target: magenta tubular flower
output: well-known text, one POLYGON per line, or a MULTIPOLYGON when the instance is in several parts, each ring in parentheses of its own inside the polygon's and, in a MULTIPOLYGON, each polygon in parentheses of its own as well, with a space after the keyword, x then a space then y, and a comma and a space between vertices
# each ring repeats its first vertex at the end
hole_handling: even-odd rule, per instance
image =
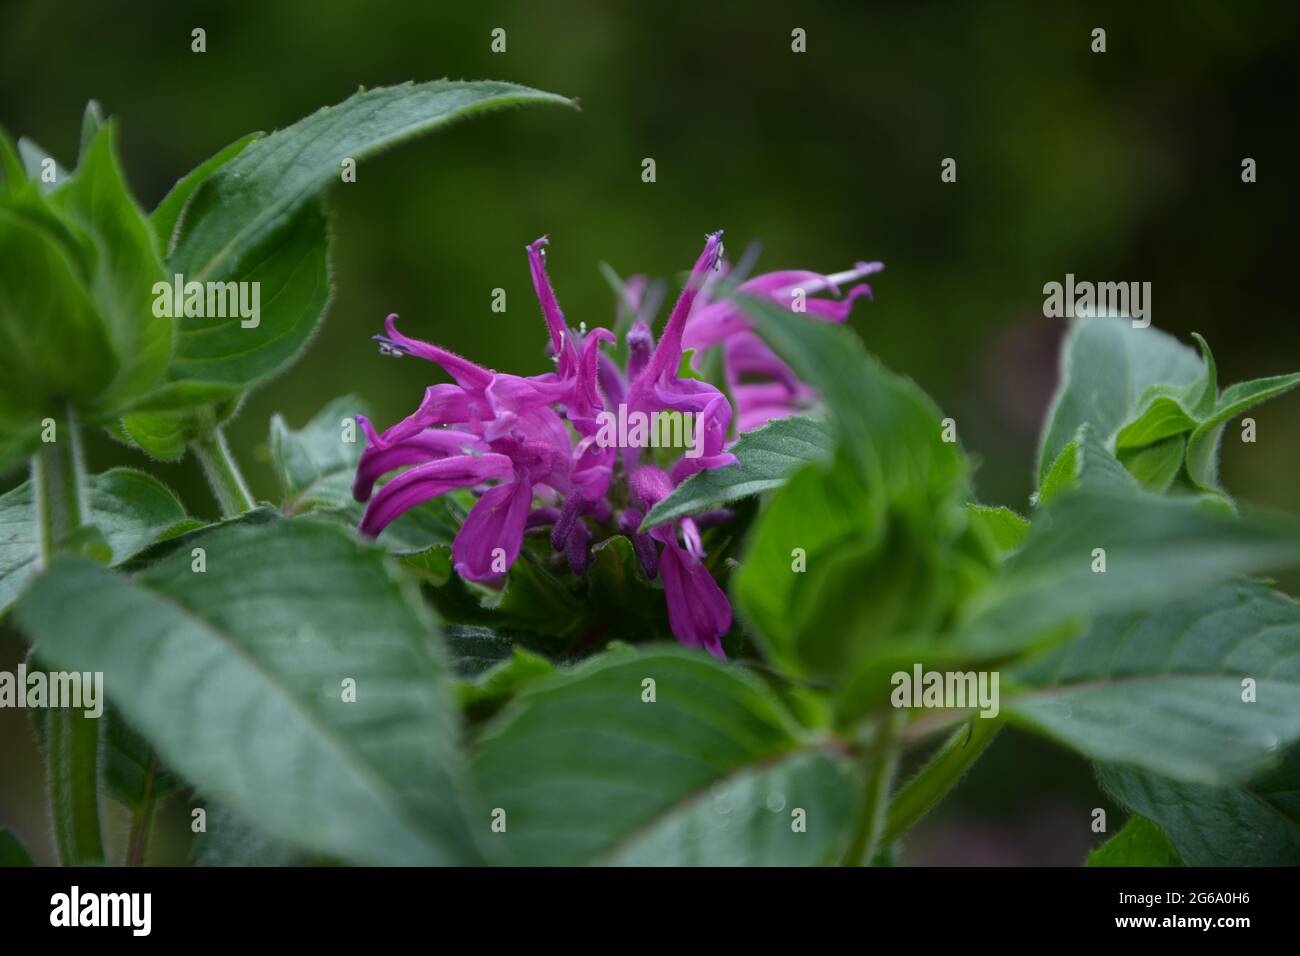
MULTIPOLYGON (((710 235, 657 342, 646 320, 635 321, 627 335, 629 361, 623 370, 601 348, 615 339, 604 327, 576 332, 566 324, 545 267, 545 237, 527 246, 529 268, 547 331, 555 371, 527 377, 494 372, 437 346, 408 337, 398 331, 394 314, 386 318, 386 335, 376 337, 388 353, 414 355, 439 365, 453 381, 428 387, 417 411, 380 434, 364 416, 358 416, 367 443, 356 470, 353 495, 367 505, 359 531, 375 537, 402 513, 449 491, 468 488, 478 495, 452 545, 453 567, 462 578, 475 581, 498 580, 519 556, 526 531, 536 534, 549 525, 551 542, 575 574, 584 574, 590 562, 593 528, 631 538, 637 558, 649 578, 662 577, 672 632, 682 642, 722 657, 721 637, 731 628, 732 614, 727 598, 708 571, 698 524, 689 517, 640 533, 642 518, 682 480, 701 470, 738 464, 726 448, 733 412, 726 395, 711 384, 679 376, 688 321, 717 270, 722 255, 721 232, 710 235), (651 416, 665 412, 689 413, 695 428, 684 454, 672 465, 643 461, 646 448, 613 446, 601 440, 601 417, 619 409, 651 416)), ((646 288, 643 280, 629 283, 629 304, 635 307, 646 288)), ((700 516, 708 524, 729 519, 731 514, 719 511, 700 516)))
MULTIPOLYGON (((726 658, 719 639, 731 628, 732 612, 728 599, 702 562, 703 554, 698 530, 689 517, 652 528, 647 535, 664 546, 658 558, 658 570, 662 574, 671 628, 678 640, 690 646, 701 647, 720 659, 726 658), (677 530, 680 525, 685 547, 677 539, 677 530)), ((635 470, 630 479, 632 501, 641 514, 647 513, 673 490, 674 482, 660 469, 650 464, 635 470)))
MULTIPOLYGON (((803 412, 817 400, 817 392, 799 379, 754 331, 742 310, 730 299, 709 302, 706 295, 697 303, 686 325, 682 346, 696 350, 696 366, 705 351, 720 344, 723 351, 723 369, 728 389, 736 404, 736 430, 738 434, 759 428, 770 420, 803 412)), ((856 299, 873 293, 865 282, 852 286, 841 296, 840 287, 884 269, 881 262, 860 262, 852 270, 829 276, 809 271, 791 270, 762 274, 739 283, 736 294, 769 300, 792 311, 797 309, 816 321, 845 322, 856 299), (822 292, 830 292, 835 298, 817 298, 822 292)))

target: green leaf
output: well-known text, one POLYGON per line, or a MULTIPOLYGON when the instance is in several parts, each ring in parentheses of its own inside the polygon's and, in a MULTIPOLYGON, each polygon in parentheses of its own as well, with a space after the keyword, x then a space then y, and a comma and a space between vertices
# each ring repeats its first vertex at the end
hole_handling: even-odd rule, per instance
MULTIPOLYGON (((119 565, 153 543, 198 527, 199 523, 187 517, 179 500, 167 487, 147 474, 128 468, 116 468, 89 478, 87 485, 89 511, 87 522, 100 530, 111 549, 111 565, 119 565)), ((36 572, 38 553, 37 526, 33 488, 30 482, 25 482, 0 497, 0 616, 7 611, 36 572)))
POLYGON ((0 867, 28 867, 36 865, 26 848, 13 832, 6 828, 0 827, 0 867))
POLYGON ((572 105, 566 98, 509 83, 490 81, 440 81, 363 90, 338 105, 327 107, 256 142, 205 180, 196 192, 182 228, 175 261, 199 266, 186 271, 197 279, 239 271, 240 260, 274 234, 293 211, 304 206, 327 185, 338 180, 342 158, 366 159, 388 148, 468 116, 495 108, 533 103, 572 105))
POLYGON ((1205 374, 1199 393, 1190 387, 1184 392, 1185 396, 1193 399, 1191 412, 1198 419, 1203 418, 1211 413, 1218 397, 1217 366, 1208 342, 1198 333, 1191 333, 1200 349, 1205 366, 1205 374))
MULTIPOLYGON (((323 206, 318 202, 301 208, 275 237, 248 258, 247 272, 206 281, 226 283, 226 289, 235 289, 231 282, 247 283, 242 288, 257 291, 256 317, 178 317, 176 354, 166 376, 170 379, 141 401, 123 421, 124 431, 150 455, 163 460, 177 460, 183 455, 185 445, 210 433, 236 406, 245 387, 229 381, 231 375, 246 379, 248 386, 273 376, 293 360, 315 329, 328 304, 331 291, 327 259, 328 233, 323 206), (256 327, 244 328, 243 321, 256 322, 256 327)), ((168 273, 190 279, 181 266, 168 261, 168 273)), ((255 311, 245 302, 246 311, 255 311)))
POLYGON ((55 160, 53 167, 54 174, 53 181, 46 181, 44 174, 44 164, 47 159, 53 160, 52 155, 38 144, 25 136, 18 140, 17 147, 28 179, 37 185, 42 193, 48 194, 62 186, 69 175, 55 160))
POLYGON ((576 592, 566 584, 568 573, 562 557, 552 552, 548 541, 535 551, 526 545, 508 572, 504 586, 497 588, 467 582, 453 576, 448 588, 440 590, 435 598, 439 610, 445 612, 445 605, 438 600, 448 593, 458 595, 472 603, 474 611, 467 617, 452 618, 467 623, 484 623, 497 628, 529 631, 561 639, 567 644, 584 636, 592 622, 592 614, 576 592))
POLYGON ((1081 487, 1119 492, 1135 491, 1140 487, 1136 479, 1106 447, 1091 424, 1082 424, 1076 435, 1062 450, 1049 470, 1033 500, 1036 505, 1043 506, 1070 489, 1081 487))
POLYGON ((1046 504, 1063 492, 1076 486, 1080 472, 1079 441, 1076 437, 1063 447, 1041 482, 1037 493, 1032 498, 1033 503, 1040 506, 1046 504))
POLYGON ((841 454, 831 469, 808 465, 776 492, 757 521, 732 589, 740 609, 771 658, 786 669, 843 682, 857 665, 902 634, 938 627, 956 594, 956 574, 949 550, 968 525, 963 502, 968 496, 966 461, 955 443, 943 441, 944 423, 937 408, 914 384, 891 373, 865 351, 857 337, 846 328, 808 320, 768 302, 739 300, 759 331, 796 373, 821 391, 841 454))
POLYGON ((282 496, 282 511, 291 515, 320 507, 346 510, 354 503, 351 490, 355 469, 365 445, 365 439, 357 423, 357 414, 369 414, 369 408, 364 401, 351 394, 329 402, 300 430, 291 429, 279 414, 271 418, 269 443, 271 462, 282 496))
POLYGON ((1102 441, 1092 425, 1085 423, 1076 435, 1078 445, 1077 464, 1077 485, 1082 488, 1120 493, 1135 491, 1139 488, 1139 483, 1102 441))
POLYGON ((1037 475, 1041 487, 1052 464, 1083 423, 1092 424, 1102 442, 1108 444, 1119 431, 1137 416, 1141 402, 1151 386, 1188 387, 1203 383, 1207 368, 1196 352, 1153 327, 1133 328, 1128 319, 1096 317, 1076 320, 1072 325, 1062 352, 1061 379, 1048 416, 1039 449, 1037 475))
POLYGON ((119 366, 108 393, 96 399, 101 418, 110 417, 113 412, 144 394, 159 380, 170 358, 172 345, 172 322, 154 314, 154 285, 165 278, 147 221, 130 194, 116 157, 115 126, 111 121, 97 130, 76 172, 57 195, 57 202, 69 220, 81 230, 91 247, 90 289, 119 366))
POLYGON ((467 720, 475 722, 484 720, 496 713, 525 688, 554 676, 557 672, 555 667, 548 659, 516 646, 509 656, 470 682, 460 683, 457 688, 458 703, 467 720))
POLYGON ((1300 604, 1260 584, 1242 580, 1229 583, 1146 614, 1099 617, 1081 637, 1010 675, 1020 687, 1002 692, 1002 709, 1016 720, 1096 759, 1140 767, 1178 780, 1217 785, 1243 782, 1275 764, 1283 748, 1300 739, 1300 604), (1255 680, 1257 700, 1243 700, 1243 678, 1255 680))
POLYGON ((32 450, 36 425, 44 418, 63 419, 67 404, 84 420, 104 423, 149 390, 159 379, 171 355, 171 322, 153 315, 153 285, 164 275, 146 223, 130 196, 115 155, 113 124, 97 125, 91 109, 86 129, 95 128, 77 171, 46 199, 31 188, 19 191, 0 210, 0 275, 11 270, 10 280, 0 283, 0 468, 32 450))
MULTIPOLYGON (((161 765, 148 741, 129 727, 112 705, 103 706, 103 712, 98 721, 100 779, 103 786, 118 801, 133 811, 139 810, 147 797, 156 805, 181 786, 180 782, 161 765)), ((47 750, 50 731, 50 710, 37 710, 32 712, 31 720, 42 752, 47 750)), ((28 659, 29 673, 41 666, 36 659, 28 659)))
POLYGON ((522 864, 566 865, 585 862, 669 865, 808 865, 828 860, 846 835, 853 805, 850 783, 833 761, 802 742, 790 717, 766 689, 736 668, 685 650, 667 649, 635 653, 624 650, 592 659, 571 672, 525 692, 480 739, 473 763, 485 828, 497 807, 505 811, 507 827, 491 839, 502 860, 522 864), (807 832, 796 832, 797 810, 802 810, 807 832), (654 702, 644 701, 649 679, 654 681, 654 702))
POLYGON ((120 430, 116 436, 128 443, 136 446, 154 460, 167 462, 178 462, 184 457, 187 445, 210 431, 216 424, 215 415, 201 415, 202 409, 190 414, 167 412, 134 412, 123 417, 115 426, 120 430))
POLYGON ((1218 491, 1218 451, 1223 431, 1227 422, 1258 404, 1283 394, 1300 385, 1300 372, 1234 384, 1223 391, 1212 414, 1198 425, 1188 441, 1187 452, 1187 469, 1194 485, 1204 490, 1218 491))
POLYGON ((189 200, 197 188, 213 174, 264 134, 255 132, 239 138, 202 163, 176 183, 149 217, 160 250, 170 256, 176 232, 176 227, 181 218, 189 200))
POLYGON ((1009 508, 987 506, 974 503, 967 503, 967 513, 973 524, 977 525, 991 538, 999 552, 1004 554, 1014 551, 1022 542, 1030 529, 1030 524, 1026 519, 1009 508))
POLYGON ((79 157, 78 161, 79 165, 85 161, 86 157, 100 130, 106 123, 100 104, 93 99, 88 102, 83 114, 82 124, 80 136, 79 157))
MULTIPOLYGON (((817 633, 806 619, 818 610, 818 602, 824 598, 825 572, 839 554, 848 558, 879 553, 886 533, 885 504, 879 494, 867 494, 847 463, 841 462, 829 469, 818 465, 806 466, 770 499, 753 528, 741 565, 733 578, 732 594, 768 658, 791 674, 807 670, 799 645, 804 641, 843 638, 849 622, 846 618, 830 635, 817 633)), ((831 601, 841 614, 860 602, 831 601)))
POLYGON ((594 545, 591 552, 591 563, 586 572, 586 591, 582 619, 585 632, 626 641, 665 639, 672 637, 667 615, 667 605, 663 590, 646 578, 630 540, 623 535, 614 535, 594 545))
POLYGON ((85 276, 78 245, 68 230, 46 207, 0 203, 0 440, 10 451, 0 471, 32 450, 42 417, 61 417, 58 402, 67 402, 78 408, 93 408, 97 397, 110 385, 115 372, 109 338, 94 302, 83 283, 85 276))
POLYGON ((133 572, 141 570, 166 557, 177 554, 183 554, 193 557, 192 552, 195 547, 203 545, 204 539, 222 529, 237 525, 253 527, 281 521, 283 517, 278 510, 269 505, 261 505, 253 510, 209 524, 200 525, 196 522, 190 522, 178 533, 163 537, 126 560, 119 568, 133 572))
POLYGON ((876 358, 867 353, 859 338, 848 328, 807 319, 769 302, 741 297, 737 301, 768 343, 802 379, 820 390, 839 444, 853 457, 867 485, 879 485, 892 505, 920 524, 952 521, 951 509, 967 495, 967 465, 956 443, 943 441, 942 413, 917 385, 888 371, 876 358))
POLYGON ((1182 469, 1187 443, 1185 435, 1179 434, 1140 448, 1120 451, 1119 460, 1127 472, 1133 476, 1144 489, 1161 495, 1169 490, 1182 469))
POLYGON ((833 439, 828 425, 823 420, 805 416, 797 416, 773 421, 758 430, 744 434, 730 450, 739 460, 738 466, 701 471, 687 479, 668 497, 658 503, 640 526, 644 530, 674 519, 719 506, 783 485, 798 468, 811 462, 828 461, 833 451, 833 439))
POLYGON ((260 282, 260 323, 255 327, 241 327, 240 317, 180 317, 175 359, 168 378, 173 382, 200 382, 238 393, 279 373, 296 358, 314 331, 329 298, 326 222, 318 197, 327 186, 339 180, 343 159, 361 160, 418 135, 489 109, 532 103, 570 104, 567 99, 510 83, 441 81, 366 90, 252 143, 210 172, 189 196, 174 234, 174 246, 167 260, 168 274, 182 274, 187 282, 260 282))
POLYGON ((238 261, 223 258, 212 264, 185 258, 190 249, 184 245, 187 227, 204 214, 202 203, 205 188, 274 137, 253 144, 197 189, 179 226, 179 245, 167 262, 168 274, 181 274, 186 282, 241 282, 258 291, 257 314, 246 319, 240 315, 179 317, 176 350, 168 379, 225 389, 233 395, 270 378, 292 363, 315 331, 331 296, 327 249, 329 245, 327 219, 323 205, 318 199, 296 208, 284 223, 257 246, 249 247, 238 261), (258 323, 244 327, 244 321, 258 323))
POLYGON ((1196 428, 1197 422, 1176 399, 1161 395, 1154 398, 1135 420, 1124 426, 1116 435, 1116 449, 1120 451, 1147 446, 1173 436, 1182 435, 1196 428))
POLYGON ((206 830, 195 836, 191 848, 191 864, 200 867, 289 867, 319 865, 322 861, 294 847, 267 835, 225 806, 206 801, 206 830))
POLYGON ((156 804, 176 790, 181 785, 157 760, 153 749, 147 740, 127 725, 115 707, 105 708, 101 735, 102 771, 104 784, 116 799, 131 809, 140 807, 147 796, 156 804))
POLYGON ((16 610, 17 623, 34 639, 36 652, 62 669, 102 671, 111 701, 154 745, 164 763, 196 787, 281 839, 353 862, 376 864, 465 863, 479 858, 458 794, 457 734, 445 665, 432 651, 432 626, 380 551, 359 547, 348 532, 331 523, 300 519, 261 525, 231 524, 205 536, 206 573, 193 573, 188 553, 172 554, 128 581, 82 559, 58 558, 27 592, 16 610), (356 680, 356 701, 345 703, 341 689, 346 678, 356 680))
POLYGON ((20 157, 12 140, 4 128, 0 125, 0 173, 2 173, 6 192, 12 195, 18 194, 27 184, 27 176, 20 157))
POLYGON ((479 625, 449 624, 444 627, 444 635, 456 676, 468 680, 475 679, 510 658, 517 644, 514 633, 479 625))
POLYGON ((1178 867, 1183 865, 1174 847, 1156 824, 1143 816, 1133 816, 1119 832, 1102 846, 1089 854, 1085 866, 1090 867, 1178 867))
POLYGON ((450 624, 443 628, 455 675, 462 680, 474 680, 511 658, 516 649, 520 648, 549 657, 555 657, 560 649, 554 640, 529 632, 500 629, 479 625, 450 624))
POLYGON ((1215 786, 1178 782, 1136 768, 1105 764, 1097 765, 1097 776, 1104 789, 1121 804, 1158 822, 1187 866, 1300 866, 1300 745, 1288 750, 1279 768, 1265 772, 1247 784, 1236 786, 1215 786))
POLYGON ((711 867, 806 866, 829 862, 842 840, 853 810, 851 786, 842 767, 822 753, 803 752, 770 765, 753 767, 720 783, 688 805, 646 827, 645 831, 610 853, 606 862, 622 866, 707 866, 711 867), (804 834, 793 829, 802 812, 810 822, 804 834))
POLYGON ((1238 519, 1187 498, 1171 499, 1147 493, 1086 486, 1058 498, 1041 510, 1023 546, 1006 561, 1004 575, 973 601, 951 647, 978 657, 996 658, 1025 651, 1038 643, 1070 634, 1096 612, 1119 613, 1154 608, 1235 575, 1300 561, 1300 528, 1290 516, 1264 514, 1238 519), (1105 549, 1105 572, 1094 571, 1098 549, 1105 549))

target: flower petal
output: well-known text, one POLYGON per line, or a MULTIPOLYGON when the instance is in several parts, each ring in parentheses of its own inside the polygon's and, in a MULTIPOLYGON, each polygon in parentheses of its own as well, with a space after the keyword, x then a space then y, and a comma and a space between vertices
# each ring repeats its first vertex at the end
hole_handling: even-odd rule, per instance
POLYGON ((864 283, 852 287, 845 297, 839 300, 827 299, 808 299, 805 304, 807 315, 826 321, 841 323, 848 319, 854 299, 865 296, 869 298, 873 295, 870 286, 864 283))
POLYGON ((492 488, 483 494, 470 511, 454 541, 452 551, 454 569, 461 578, 474 581, 486 581, 501 577, 517 558, 522 545, 524 529, 532 502, 532 486, 528 481, 518 480, 492 488))
POLYGON ((430 429, 395 444, 380 443, 374 434, 373 428, 363 415, 357 415, 358 420, 368 437, 368 443, 358 462, 353 487, 353 497, 361 503, 370 498, 375 483, 382 475, 401 467, 435 460, 454 455, 462 455, 470 451, 486 451, 488 447, 471 433, 449 429, 430 429))
POLYGON ((673 540, 664 547, 660 562, 671 630, 680 642, 689 646, 702 647, 718 659, 726 659, 719 639, 729 631, 732 623, 732 609, 726 596, 703 564, 695 561, 673 540))
POLYGON ((550 243, 548 237, 544 236, 527 246, 530 271, 535 290, 549 331, 553 353, 557 356, 559 375, 566 377, 572 373, 577 361, 577 353, 569 330, 560 309, 547 273, 544 248, 550 243))
POLYGON ((490 383, 493 373, 462 357, 432 344, 408 337, 398 331, 395 324, 398 314, 392 313, 385 320, 385 326, 389 342, 408 353, 440 365, 462 388, 483 390, 490 383))
POLYGON ((707 278, 714 272, 722 253, 722 231, 708 235, 705 247, 695 264, 684 288, 667 322, 653 354, 645 369, 641 372, 631 390, 635 394, 638 385, 646 387, 666 372, 675 372, 680 365, 682 353, 682 338, 687 319, 698 295, 707 278))
POLYGON ((508 478, 513 474, 513 465, 508 457, 494 453, 478 456, 455 456, 425 463, 403 473, 384 485, 370 500, 359 528, 361 534, 374 537, 403 513, 452 489, 473 486, 488 480, 508 478))

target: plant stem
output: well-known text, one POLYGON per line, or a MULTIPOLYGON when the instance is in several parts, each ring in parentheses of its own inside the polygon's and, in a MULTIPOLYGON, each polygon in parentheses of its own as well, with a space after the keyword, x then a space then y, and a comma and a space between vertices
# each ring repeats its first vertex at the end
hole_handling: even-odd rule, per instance
MULTIPOLYGON (((73 708, 53 708, 49 715, 46 757, 51 816, 59 859, 65 865, 82 865, 104 862, 98 803, 98 721, 73 708)), ((54 441, 43 444, 32 459, 32 484, 35 491, 39 567, 47 567, 57 550, 83 523, 86 511, 80 436, 74 415, 68 410, 64 421, 56 426, 54 441)))
POLYGON ((910 780, 898 790, 889 806, 883 830, 882 840, 892 841, 920 821, 955 785, 996 736, 1003 724, 996 718, 975 718, 968 723, 958 727, 930 761, 910 780))
POLYGON ((860 866, 869 864, 874 857, 882 833, 889 790, 896 770, 901 749, 898 737, 905 715, 899 712, 893 712, 882 717, 876 739, 866 753, 863 762, 862 802, 852 838, 841 862, 841 866, 860 866))
POLYGON ((98 804, 98 778, 97 755, 99 736, 98 721, 85 716, 82 711, 71 708, 53 708, 49 714, 46 754, 51 816, 59 859, 65 867, 104 863, 98 804))
POLYGON ((31 460, 31 482, 35 492, 39 567, 43 569, 53 556, 58 545, 83 524, 86 509, 79 429, 70 410, 64 422, 56 426, 54 441, 42 444, 31 460))
POLYGON ((146 775, 144 789, 140 805, 133 812, 125 862, 126 866, 141 866, 144 861, 156 803, 154 799, 154 786, 157 773, 158 761, 156 752, 151 751, 149 765, 146 775))
POLYGON ((233 517, 253 509, 255 504, 238 466, 230 452, 223 432, 218 426, 205 437, 192 443, 191 446, 211 486, 224 517, 233 517))

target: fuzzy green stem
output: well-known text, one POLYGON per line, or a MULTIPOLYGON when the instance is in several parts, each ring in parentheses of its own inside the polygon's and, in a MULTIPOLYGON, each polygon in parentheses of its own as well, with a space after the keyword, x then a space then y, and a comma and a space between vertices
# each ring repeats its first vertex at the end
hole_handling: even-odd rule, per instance
POLYGON ((154 795, 158 764, 157 754, 151 751, 141 802, 133 811, 125 861, 126 866, 139 866, 143 864, 147 851, 148 839, 151 831, 156 801, 154 795))
POLYGON ((238 466, 230 452, 221 428, 216 428, 205 437, 190 444, 211 486, 224 517, 233 517, 253 509, 255 504, 238 466))
POLYGON ((885 810, 891 785, 897 766, 901 749, 898 737, 905 716, 900 713, 890 713, 881 719, 877 736, 864 755, 861 802, 852 838, 841 862, 843 866, 860 866, 868 864, 874 858, 884 826, 885 810))
POLYGON ((64 866, 103 864, 104 858, 99 815, 97 753, 99 737, 98 721, 73 708, 54 708, 49 714, 46 754, 51 817, 59 859, 64 866))
MULTIPOLYGON (((59 859, 65 865, 101 864, 104 859, 98 804, 98 762, 99 722, 72 708, 54 708, 49 715, 46 758, 51 817, 59 859)), ((81 526, 87 513, 79 430, 74 416, 69 410, 63 422, 55 424, 54 441, 44 443, 32 459, 32 484, 35 491, 39 564, 43 570, 60 547, 81 526)))
POLYGON ((53 440, 42 444, 31 460, 31 482, 35 493, 39 566, 43 568, 48 565, 58 546, 82 525, 86 512, 82 458, 79 430, 73 415, 68 411, 65 421, 55 425, 53 440))
POLYGON ((930 761, 895 794, 887 811, 882 837, 886 841, 891 841, 906 832, 926 815, 956 784, 993 740, 1003 725, 997 718, 975 718, 969 723, 957 728, 930 761))

